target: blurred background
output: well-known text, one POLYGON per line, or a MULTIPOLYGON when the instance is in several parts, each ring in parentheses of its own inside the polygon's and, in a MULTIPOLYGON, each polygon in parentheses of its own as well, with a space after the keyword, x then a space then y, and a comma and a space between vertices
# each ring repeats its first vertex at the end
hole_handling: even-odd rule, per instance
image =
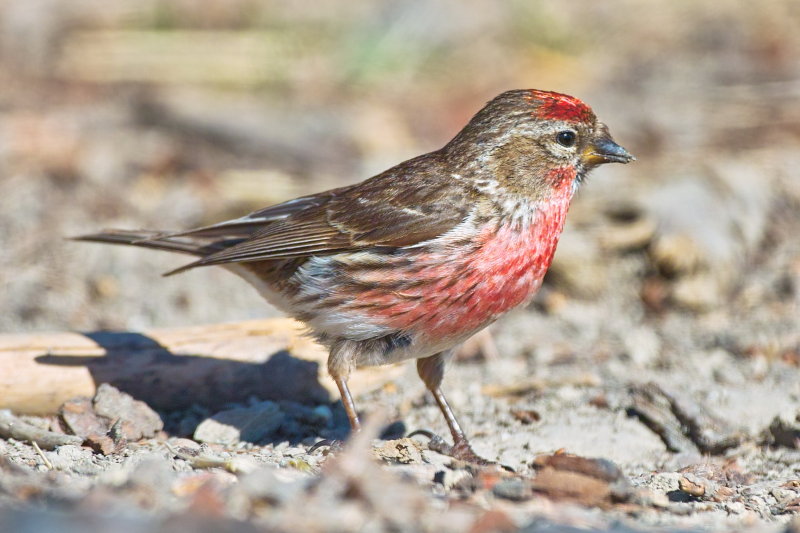
MULTIPOLYGON (((309 192, 360 181, 407 158, 442 146, 494 95, 511 88, 538 88, 570 93, 588 102, 622 144, 639 158, 632 166, 610 165, 595 171, 577 199, 554 269, 534 307, 539 314, 560 315, 569 327, 595 331, 585 342, 595 342, 619 315, 627 315, 614 338, 644 358, 661 349, 656 332, 676 322, 674 341, 680 344, 684 326, 700 316, 706 336, 747 320, 750 336, 789 358, 796 344, 800 270, 797 216, 800 196, 800 3, 795 0, 636 1, 480 0, 333 1, 329 0, 114 0, 5 0, 0 7, 0 331, 136 329, 254 318, 276 314, 244 282, 220 269, 200 269, 164 280, 159 275, 185 262, 184 256, 73 242, 64 238, 109 227, 183 229, 211 223, 309 192), (657 325, 644 329, 626 326, 646 319, 657 325)), ((501 330, 524 331, 530 319, 509 321, 501 330)))

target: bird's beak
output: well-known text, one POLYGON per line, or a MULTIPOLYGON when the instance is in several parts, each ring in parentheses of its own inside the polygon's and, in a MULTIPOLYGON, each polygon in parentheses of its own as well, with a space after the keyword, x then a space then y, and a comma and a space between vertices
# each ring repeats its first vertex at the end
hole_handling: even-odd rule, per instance
POLYGON ((585 148, 582 155, 585 164, 589 166, 595 166, 600 164, 613 162, 625 164, 635 160, 635 157, 613 140, 606 127, 603 125, 599 129, 598 134, 585 148))

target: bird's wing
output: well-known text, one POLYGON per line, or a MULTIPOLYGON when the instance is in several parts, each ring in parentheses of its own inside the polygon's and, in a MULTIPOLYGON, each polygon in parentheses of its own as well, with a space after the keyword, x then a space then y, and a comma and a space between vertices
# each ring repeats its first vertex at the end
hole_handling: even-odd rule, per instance
MULTIPOLYGON (((325 255, 374 247, 403 247, 430 240, 452 229, 466 218, 471 208, 469 192, 451 181, 439 179, 428 179, 416 172, 413 179, 408 179, 409 173, 395 172, 383 174, 354 186, 303 198, 306 207, 281 219, 272 221, 240 243, 205 257, 174 272, 199 266, 325 255)), ((281 208, 278 206, 259 212, 268 217, 271 209, 281 208)))
POLYGON ((164 238, 184 237, 201 238, 222 238, 249 237, 275 222, 309 209, 322 206, 336 196, 351 188, 351 186, 331 190, 321 193, 297 198, 259 210, 239 218, 226 221, 212 225, 185 231, 165 233, 154 236, 153 240, 164 238))

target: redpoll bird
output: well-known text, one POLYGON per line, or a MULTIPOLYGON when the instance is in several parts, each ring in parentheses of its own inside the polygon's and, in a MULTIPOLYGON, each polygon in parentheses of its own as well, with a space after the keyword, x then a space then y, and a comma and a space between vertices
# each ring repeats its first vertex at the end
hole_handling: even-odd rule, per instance
POLYGON ((184 232, 114 231, 84 236, 80 240, 127 244, 186 253, 199 258, 170 274, 199 266, 221 265, 249 281, 273 306, 306 323, 317 340, 330 349, 328 369, 337 385, 353 431, 360 427, 357 411, 346 384, 353 368, 416 359, 418 372, 445 416, 454 444, 444 451, 464 460, 479 461, 441 391, 444 367, 454 348, 508 311, 529 301, 538 289, 554 255, 572 197, 589 170, 600 164, 611 162, 627 163, 635 158, 612 140, 607 128, 582 101, 564 94, 535 90, 513 90, 493 98, 445 147, 409 160, 363 182, 291 200, 233 220, 184 232))

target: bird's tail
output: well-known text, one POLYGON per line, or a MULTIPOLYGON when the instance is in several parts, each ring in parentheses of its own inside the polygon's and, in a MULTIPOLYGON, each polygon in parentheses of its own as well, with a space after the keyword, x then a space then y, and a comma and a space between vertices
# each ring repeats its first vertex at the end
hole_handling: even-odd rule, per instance
MULTIPOLYGON (((73 237, 73 240, 81 241, 130 245, 153 249, 183 253, 199 257, 203 257, 219 251, 225 248, 241 242, 242 238, 215 239, 201 238, 186 236, 176 236, 168 232, 145 230, 108 230, 104 232, 73 237)), ((185 269, 184 268, 165 274, 168 275, 185 269)))
POLYGON ((208 242, 202 244, 195 241, 167 237, 161 238, 166 232, 142 230, 131 231, 127 230, 109 230, 104 232, 73 237, 72 240, 116 244, 122 244, 183 253, 200 256, 205 255, 204 249, 208 246, 208 242))

